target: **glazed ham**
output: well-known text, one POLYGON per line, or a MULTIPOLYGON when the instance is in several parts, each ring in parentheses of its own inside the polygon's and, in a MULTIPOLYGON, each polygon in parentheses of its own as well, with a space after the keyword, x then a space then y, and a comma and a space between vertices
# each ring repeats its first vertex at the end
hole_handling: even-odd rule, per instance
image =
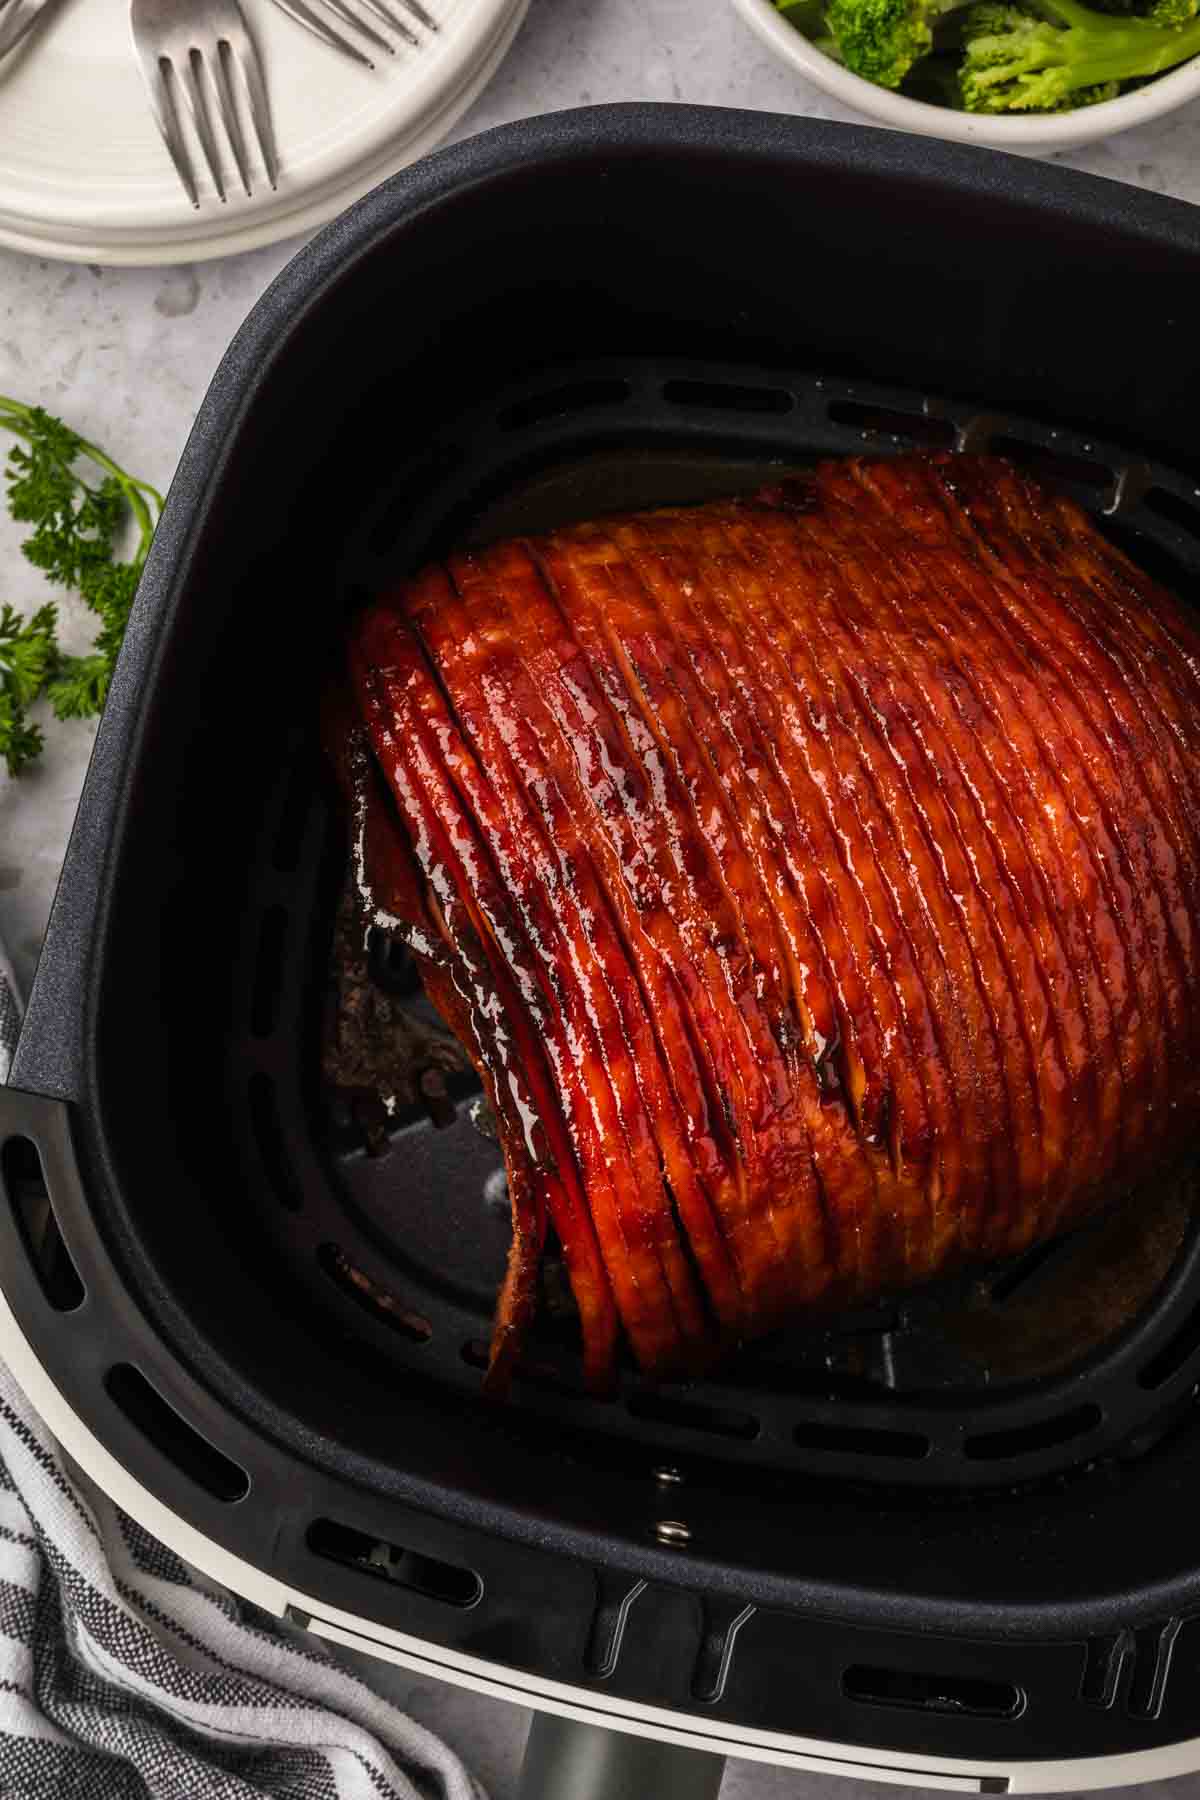
POLYGON ((478 1066, 501 1133, 515 1232, 492 1345, 492 1383, 503 1386, 532 1313, 546 1229, 558 1234, 580 1314, 587 1380, 606 1386, 622 1333, 643 1370, 666 1377, 696 1371, 743 1338, 1019 1250, 1067 1229, 1175 1155, 1197 1123, 1200 884, 1200 633, 1180 604, 1133 567, 1078 510, 996 459, 946 456, 833 462, 752 499, 614 518, 450 558, 380 597, 355 623, 349 652, 353 711, 340 736, 355 798, 358 871, 376 917, 411 943, 431 996, 478 1066))

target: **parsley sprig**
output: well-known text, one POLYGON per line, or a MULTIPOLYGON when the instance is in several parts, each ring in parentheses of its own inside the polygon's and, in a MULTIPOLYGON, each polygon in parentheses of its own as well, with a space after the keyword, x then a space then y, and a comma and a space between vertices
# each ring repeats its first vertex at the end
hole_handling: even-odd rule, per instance
POLYGON ((48 603, 25 620, 6 604, 0 609, 0 754, 13 777, 38 757, 44 745, 40 728, 27 717, 34 702, 44 694, 59 719, 89 717, 102 710, 138 583, 162 505, 162 497, 150 484, 128 474, 103 451, 46 411, 0 395, 0 427, 19 438, 8 457, 6 472, 8 507, 14 520, 31 528, 21 544, 24 554, 50 581, 78 593, 100 622, 91 651, 83 656, 65 655, 58 645, 56 606, 48 603), (122 560, 117 547, 130 520, 138 535, 131 555, 122 560))

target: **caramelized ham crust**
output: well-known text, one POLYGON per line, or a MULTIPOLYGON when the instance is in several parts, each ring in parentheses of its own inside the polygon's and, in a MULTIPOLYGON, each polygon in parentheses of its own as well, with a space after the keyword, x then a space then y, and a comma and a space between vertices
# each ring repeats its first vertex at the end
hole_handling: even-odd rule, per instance
POLYGON ((409 939, 432 996, 478 1066, 499 1124, 513 1202, 514 1244, 493 1341, 493 1379, 503 1382, 530 1312, 547 1223, 560 1238, 580 1312, 589 1381, 604 1386, 622 1330, 643 1369, 663 1375, 699 1369, 726 1345, 790 1320, 1024 1248, 1071 1225, 1175 1152, 1196 1123, 1200 856, 1200 635, 1179 603, 1136 570, 1079 512, 994 458, 914 457, 831 463, 754 499, 616 518, 450 558, 385 595, 355 622, 350 650, 354 708, 331 727, 355 804, 358 871, 377 918, 409 939))

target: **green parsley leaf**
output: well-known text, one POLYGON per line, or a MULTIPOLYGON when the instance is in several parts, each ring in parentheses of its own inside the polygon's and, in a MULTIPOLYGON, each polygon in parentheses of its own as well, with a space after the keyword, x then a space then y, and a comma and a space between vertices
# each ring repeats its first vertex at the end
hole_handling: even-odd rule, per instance
POLYGON ((42 732, 28 721, 27 710, 38 698, 58 664, 56 636, 56 608, 51 603, 38 610, 29 620, 23 620, 9 604, 0 605, 0 751, 10 775, 15 776, 42 751, 42 732))
POLYGON ((44 694, 59 719, 90 717, 102 711, 140 576, 162 505, 158 490, 121 469, 108 455, 46 410, 0 396, 0 426, 19 438, 9 455, 5 472, 8 508, 16 522, 30 526, 22 545, 24 556, 52 582, 78 593, 100 622, 90 655, 66 657, 58 647, 56 609, 51 603, 25 621, 6 603, 0 610, 0 753, 11 776, 23 771, 42 751, 42 733, 27 718, 28 709, 44 694), (131 520, 137 531, 137 543, 128 559, 118 555, 119 541, 131 520))

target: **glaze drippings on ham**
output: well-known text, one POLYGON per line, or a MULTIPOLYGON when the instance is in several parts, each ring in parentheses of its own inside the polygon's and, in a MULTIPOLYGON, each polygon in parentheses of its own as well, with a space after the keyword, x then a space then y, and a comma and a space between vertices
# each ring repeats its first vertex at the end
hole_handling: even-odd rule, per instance
POLYGON ((349 703, 332 728, 354 803, 359 878, 380 921, 412 944, 430 994, 478 1067, 499 1125, 511 1193, 515 1236, 493 1341, 493 1383, 504 1384, 532 1311, 547 1226, 560 1239, 581 1320, 588 1381, 604 1387, 622 1334, 649 1373, 695 1372, 738 1340, 1058 1234, 1174 1156, 1197 1122, 1200 893, 1200 635, 1184 606, 1133 567, 1079 510, 997 459, 943 456, 829 463, 754 498, 608 519, 448 558, 377 599, 352 626, 349 703))

